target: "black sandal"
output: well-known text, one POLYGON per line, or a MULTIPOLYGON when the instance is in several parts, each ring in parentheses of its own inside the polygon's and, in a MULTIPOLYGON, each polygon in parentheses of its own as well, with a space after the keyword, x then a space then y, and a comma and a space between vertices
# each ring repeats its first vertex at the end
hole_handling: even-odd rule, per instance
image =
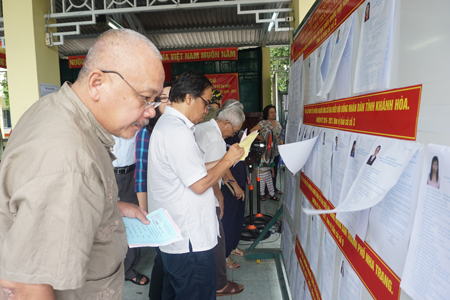
POLYGON ((267 196, 266 195, 262 195, 261 197, 260 195, 260 201, 265 201, 267 196))
POLYGON ((275 201, 279 201, 280 199, 278 197, 274 196, 267 196, 268 199, 275 201))
POLYGON ((135 280, 131 279, 125 279, 126 281, 130 281, 132 283, 140 286, 144 286, 150 283, 150 282, 149 278, 144 275, 141 274, 136 271, 136 276, 135 280), (141 284, 141 280, 144 278, 146 278, 146 282, 143 284, 141 284))

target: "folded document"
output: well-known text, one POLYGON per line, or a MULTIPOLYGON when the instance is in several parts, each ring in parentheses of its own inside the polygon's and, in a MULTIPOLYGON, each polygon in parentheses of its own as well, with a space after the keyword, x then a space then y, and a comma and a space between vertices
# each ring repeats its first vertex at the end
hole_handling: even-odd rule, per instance
POLYGON ((154 247, 163 246, 183 239, 181 235, 181 231, 177 225, 174 222, 167 211, 161 208, 147 215, 147 219, 150 221, 150 225, 145 225, 139 220, 125 217, 123 218, 126 228, 127 241, 130 248, 139 247, 154 247))

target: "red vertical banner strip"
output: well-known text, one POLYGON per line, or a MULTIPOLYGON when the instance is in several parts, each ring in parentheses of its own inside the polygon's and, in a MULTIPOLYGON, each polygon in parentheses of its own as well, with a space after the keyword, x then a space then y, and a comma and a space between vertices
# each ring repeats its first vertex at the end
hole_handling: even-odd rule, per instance
POLYGON ((305 59, 324 41, 365 1, 363 0, 323 0, 321 3, 301 30, 301 32, 291 46, 291 59, 297 60, 303 53, 303 58, 305 59))
POLYGON ((219 90, 223 96, 222 103, 230 99, 234 99, 239 101, 239 82, 238 73, 226 73, 222 74, 204 74, 210 80, 214 87, 214 88, 219 90))
MULTIPOLYGON (((345 227, 336 218, 336 214, 322 214, 320 216, 325 226, 348 261, 360 279, 374 299, 383 300, 398 300, 400 296, 400 279, 373 250, 368 244, 361 240, 357 235, 355 240, 345 227)), ((334 207, 322 194, 321 192, 308 177, 301 173, 300 182, 300 189, 315 209, 333 209, 334 207)))
POLYGON ((83 66, 84 61, 86 57, 86 55, 82 55, 80 56, 69 56, 68 58, 69 68, 82 68, 83 66))
POLYGON ((323 299, 321 297, 320 290, 314 275, 311 269, 308 261, 304 252, 297 236, 296 237, 296 242, 295 251, 299 264, 304 275, 306 281, 313 300, 319 300, 323 299))
POLYGON ((407 87, 342 99, 315 104, 305 105, 304 109, 303 124, 336 129, 348 131, 409 140, 415 140, 416 136, 421 97, 422 85, 407 87))

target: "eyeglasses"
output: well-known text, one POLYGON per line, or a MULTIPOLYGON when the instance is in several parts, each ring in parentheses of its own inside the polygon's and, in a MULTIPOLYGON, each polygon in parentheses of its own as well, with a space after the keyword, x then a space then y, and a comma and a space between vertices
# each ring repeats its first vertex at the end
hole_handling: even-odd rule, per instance
POLYGON ((206 104, 207 110, 208 112, 211 107, 210 103, 209 103, 204 99, 200 96, 199 96, 204 102, 206 104))
POLYGON ((239 133, 240 129, 239 129, 235 131, 234 132, 233 126, 231 122, 232 121, 225 120, 228 121, 233 131, 233 136, 239 133))
POLYGON ((101 70, 101 72, 106 73, 111 73, 116 74, 132 89, 139 97, 145 104, 143 109, 147 109, 153 106, 154 108, 158 107, 161 103, 162 102, 150 102, 145 100, 146 97, 143 96, 138 93, 124 78, 121 74, 115 71, 111 71, 101 70))
POLYGON ((169 97, 165 96, 157 96, 159 97, 155 97, 155 102, 157 102, 166 103, 170 101, 169 97))

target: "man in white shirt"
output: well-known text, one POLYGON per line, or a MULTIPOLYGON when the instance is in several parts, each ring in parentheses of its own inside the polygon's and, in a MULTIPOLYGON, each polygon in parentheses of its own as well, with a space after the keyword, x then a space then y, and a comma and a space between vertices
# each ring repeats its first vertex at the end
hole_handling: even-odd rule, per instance
MULTIPOLYGON (((216 119, 211 119, 210 121, 196 125, 196 132, 195 137, 199 147, 203 153, 203 158, 205 163, 212 162, 222 158, 226 152, 226 144, 224 139, 234 135, 238 132, 245 120, 245 116, 242 110, 237 106, 230 106, 221 110, 216 119)), ((216 267, 217 296, 234 295, 243 291, 243 285, 238 285, 237 283, 228 281, 226 271, 226 252, 224 231, 221 220, 224 212, 224 199, 220 188, 221 180, 213 186, 216 205, 216 212, 219 223, 219 230, 220 234, 217 245, 213 248, 216 267)), ((244 193, 240 187, 236 185, 240 198, 244 200, 244 193)), ((227 175, 231 182, 236 183, 230 171, 227 175)))
POLYGON ((150 211, 162 208, 168 210, 174 221, 181 229, 183 240, 164 246, 160 247, 163 262, 165 270, 163 298, 184 300, 193 299, 216 299, 216 282, 214 256, 212 250, 217 243, 218 227, 213 192, 212 188, 230 167, 244 154, 244 150, 238 144, 232 145, 226 155, 219 161, 205 165, 202 158, 202 153, 195 140, 195 125, 201 121, 207 112, 212 95, 212 85, 204 75, 198 72, 191 71, 183 74, 174 82, 169 97, 172 102, 172 107, 167 107, 165 112, 156 125, 153 131, 149 146, 148 173, 148 206, 150 211))

